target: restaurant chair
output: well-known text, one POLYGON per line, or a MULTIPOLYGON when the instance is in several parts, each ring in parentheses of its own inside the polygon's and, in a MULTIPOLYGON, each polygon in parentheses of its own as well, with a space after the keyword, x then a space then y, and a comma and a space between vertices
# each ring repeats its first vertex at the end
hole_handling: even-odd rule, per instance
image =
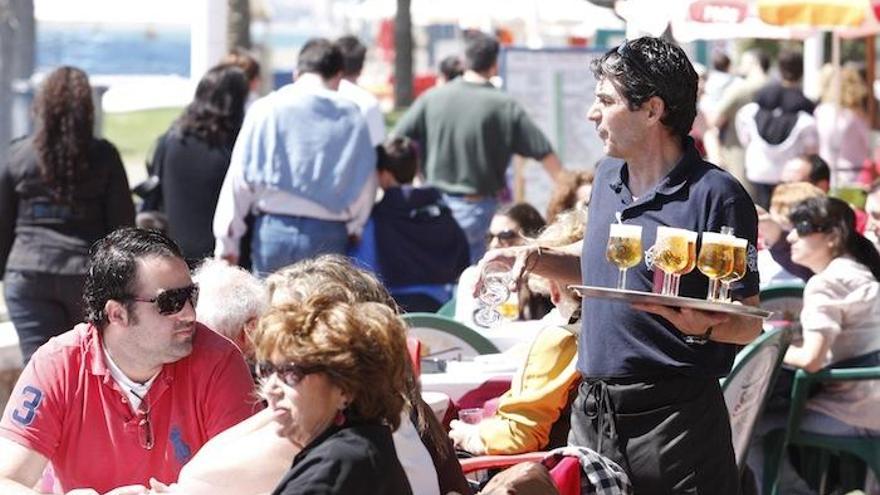
POLYGON ((495 354, 501 351, 490 341, 471 328, 451 318, 432 313, 406 313, 401 316, 409 327, 410 335, 416 338, 421 342, 425 353, 422 358, 437 358, 449 360, 461 360, 484 354, 495 354))
POLYGON ((761 308, 767 310, 774 312, 769 321, 780 321, 797 322, 803 305, 803 297, 804 285, 799 283, 793 283, 791 284, 782 284, 769 286, 762 289, 759 295, 761 308))
POLYGON ((816 384, 860 380, 880 380, 880 366, 854 368, 827 368, 812 374, 800 369, 795 372, 792 390, 790 411, 786 430, 777 432, 776 441, 768 443, 766 456, 764 493, 781 493, 777 481, 778 470, 785 450, 790 445, 816 448, 823 451, 820 461, 821 480, 820 485, 823 489, 827 480, 828 454, 848 454, 856 457, 863 461, 876 477, 880 479, 880 437, 842 437, 801 431, 800 426, 810 389, 816 384))
POLYGON ((737 354, 731 372, 722 382, 722 390, 730 418, 733 447, 738 468, 742 475, 754 428, 763 411, 778 375, 784 355, 791 341, 792 332, 791 325, 770 330, 764 333, 737 354))

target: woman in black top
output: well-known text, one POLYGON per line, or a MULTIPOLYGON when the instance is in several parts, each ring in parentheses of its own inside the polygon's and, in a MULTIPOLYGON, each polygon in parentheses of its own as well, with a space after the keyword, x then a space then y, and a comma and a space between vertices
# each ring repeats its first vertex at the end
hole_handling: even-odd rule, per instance
POLYGON ((331 294, 318 293, 300 303, 276 305, 262 318, 253 337, 258 362, 256 371, 262 379, 262 390, 277 425, 277 434, 287 439, 300 450, 273 493, 277 495, 311 494, 386 495, 408 495, 412 493, 392 440, 392 431, 399 426, 405 401, 404 397, 406 357, 406 326, 389 306, 378 303, 346 303, 331 294))
POLYGON ((234 65, 218 65, 207 72, 199 83, 193 100, 165 134, 159 138, 151 163, 151 173, 160 177, 161 193, 160 208, 167 216, 169 235, 178 243, 186 259, 199 259, 213 254, 214 246, 212 222, 221 186, 229 164, 232 149, 243 119, 245 102, 248 92, 248 82, 243 71, 234 65))
POLYGON ((67 330, 82 320, 81 292, 87 267, 88 250, 92 243, 118 227, 134 225, 134 209, 124 168, 116 148, 107 141, 93 137, 94 111, 91 88, 86 73, 73 67, 60 67, 47 76, 36 97, 34 110, 36 129, 35 134, 14 141, 10 148, 8 161, 0 164, 0 271, 3 275, 5 297, 11 319, 19 336, 21 350, 26 362, 34 351, 51 337, 67 330))

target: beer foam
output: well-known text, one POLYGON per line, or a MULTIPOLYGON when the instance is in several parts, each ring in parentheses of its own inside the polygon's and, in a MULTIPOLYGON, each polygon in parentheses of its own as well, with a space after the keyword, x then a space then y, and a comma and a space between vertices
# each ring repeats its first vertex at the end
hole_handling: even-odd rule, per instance
POLYGON ((609 237, 619 237, 626 238, 641 239, 641 235, 642 227, 638 225, 620 224, 614 223, 610 225, 610 230, 609 237))
POLYGON ((657 237, 669 237, 680 236, 684 238, 689 242, 695 242, 697 238, 697 233, 686 229, 680 228, 669 227, 661 226, 657 226, 657 237))
POLYGON ((736 248, 746 248, 748 245, 748 241, 747 239, 739 238, 734 238, 734 240, 730 243, 736 248))
POLYGON ((736 238, 728 234, 724 234, 713 232, 702 232, 702 243, 704 244, 711 243, 716 244, 733 245, 732 241, 736 239, 736 238))

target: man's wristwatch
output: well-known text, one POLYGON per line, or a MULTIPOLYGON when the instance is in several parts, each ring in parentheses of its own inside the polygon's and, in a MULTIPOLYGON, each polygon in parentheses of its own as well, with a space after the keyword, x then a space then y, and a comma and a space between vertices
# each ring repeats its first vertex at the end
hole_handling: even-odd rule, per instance
POLYGON ((713 331, 713 327, 710 326, 703 335, 685 335, 684 339, 686 343, 691 344, 703 345, 709 342, 711 335, 713 331))

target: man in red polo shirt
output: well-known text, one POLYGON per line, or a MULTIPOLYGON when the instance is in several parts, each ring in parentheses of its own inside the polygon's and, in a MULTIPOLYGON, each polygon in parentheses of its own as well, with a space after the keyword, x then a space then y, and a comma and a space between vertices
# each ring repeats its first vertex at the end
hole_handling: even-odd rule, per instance
POLYGON ((18 381, 0 422, 0 494, 30 493, 49 461, 64 492, 85 487, 103 493, 124 485, 147 485, 150 476, 167 483, 175 481, 181 468, 208 439, 252 414, 256 406, 251 377, 239 350, 230 342, 195 321, 194 302, 198 292, 177 246, 165 234, 126 227, 98 241, 91 250, 91 266, 83 293, 88 322, 45 343, 35 354, 18 381))

